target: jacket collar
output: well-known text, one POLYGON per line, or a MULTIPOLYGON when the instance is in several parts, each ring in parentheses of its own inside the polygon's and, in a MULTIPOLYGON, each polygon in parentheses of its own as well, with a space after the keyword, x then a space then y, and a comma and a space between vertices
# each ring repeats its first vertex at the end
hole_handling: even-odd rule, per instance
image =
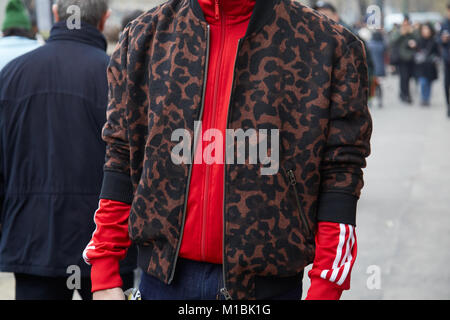
MULTIPOLYGON (((273 16, 275 6, 282 0, 256 0, 256 2, 253 11, 245 37, 246 38, 255 33, 259 31, 265 25, 269 18, 273 16)), ((193 9, 195 15, 202 21, 206 22, 203 12, 198 0, 188 0, 192 9, 193 9)), ((226 0, 220 0, 223 1, 228 1, 226 0)))
POLYGON ((87 23, 81 22, 81 29, 68 29, 65 22, 58 22, 52 28, 48 42, 63 40, 73 41, 87 44, 98 48, 106 52, 107 47, 107 43, 105 38, 99 30, 93 26, 87 23))
POLYGON ((223 23, 225 18, 227 24, 238 23, 242 21, 248 21, 252 15, 256 0, 197 0, 201 7, 205 18, 208 23, 212 24, 223 23))

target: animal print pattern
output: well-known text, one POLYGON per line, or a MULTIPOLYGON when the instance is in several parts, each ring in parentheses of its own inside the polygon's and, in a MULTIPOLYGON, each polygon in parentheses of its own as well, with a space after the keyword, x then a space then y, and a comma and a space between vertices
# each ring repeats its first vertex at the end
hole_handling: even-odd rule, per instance
MULTIPOLYGON (((330 192, 350 194, 359 197, 363 184, 362 169, 370 152, 371 120, 367 106, 368 84, 364 47, 352 33, 299 3, 289 0, 272 0, 262 28, 250 34, 241 42, 236 61, 235 80, 229 113, 228 129, 278 129, 280 133, 280 170, 275 176, 260 175, 261 165, 247 164, 226 164, 224 214, 225 223, 224 260, 226 287, 234 299, 255 299, 255 276, 289 277, 299 274, 314 258, 314 238, 320 194, 330 192), (294 172, 296 185, 294 189, 287 173, 294 172), (300 214, 305 215, 308 226, 303 224, 300 214), (300 200, 301 208, 297 207, 296 196, 300 200)), ((172 131, 186 128, 192 135, 195 121, 199 120, 204 82, 207 46, 207 23, 195 13, 189 0, 172 0, 143 15, 127 27, 113 56, 108 72, 110 84, 110 103, 103 137, 107 144, 105 171, 115 171, 130 176, 134 192, 129 227, 131 237, 148 256, 144 262, 147 272, 168 283, 174 270, 174 262, 182 232, 183 216, 188 189, 189 165, 174 165, 169 154, 177 142, 171 142, 172 131)))

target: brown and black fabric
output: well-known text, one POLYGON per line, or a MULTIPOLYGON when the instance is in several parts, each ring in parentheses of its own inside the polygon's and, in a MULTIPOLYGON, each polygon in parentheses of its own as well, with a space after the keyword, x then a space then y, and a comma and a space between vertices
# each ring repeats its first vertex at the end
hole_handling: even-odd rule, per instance
MULTIPOLYGON (((237 55, 234 83, 227 129, 277 129, 280 133, 280 169, 276 175, 261 175, 262 164, 227 164, 225 177, 224 214, 224 265, 225 285, 234 299, 256 299, 258 278, 285 278, 299 275, 314 258, 314 231, 318 221, 356 224, 356 206, 363 184, 363 169, 369 156, 372 124, 367 105, 368 87, 367 66, 363 44, 352 33, 309 8, 290 0, 258 0, 245 38, 241 41, 237 55), (295 188, 292 182, 292 173, 295 179, 295 188)), ((178 246, 182 236, 184 214, 189 183, 189 164, 175 165, 171 159, 171 151, 178 142, 171 141, 172 131, 183 128, 194 134, 194 121, 201 120, 201 108, 207 58, 207 24, 196 0, 171 0, 141 16, 127 27, 112 58, 108 72, 110 84, 110 102, 103 137, 107 144, 104 184, 101 197, 132 204, 129 227, 131 237, 139 247, 139 265, 150 274, 169 284, 174 271, 178 246)))

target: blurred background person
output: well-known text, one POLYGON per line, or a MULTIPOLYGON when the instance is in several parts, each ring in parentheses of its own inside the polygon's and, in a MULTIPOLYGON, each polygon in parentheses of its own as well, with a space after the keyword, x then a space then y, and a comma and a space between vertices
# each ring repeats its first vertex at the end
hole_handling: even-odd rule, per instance
POLYGON ((378 101, 378 105, 381 109, 383 106, 383 99, 382 80, 386 75, 386 66, 385 61, 387 50, 387 46, 384 40, 384 37, 382 31, 376 31, 368 42, 367 46, 371 54, 373 65, 373 73, 375 78, 374 83, 374 87, 375 95, 378 101))
POLYGON ((432 82, 438 79, 438 66, 437 66, 439 55, 439 47, 435 37, 435 32, 433 26, 430 24, 422 24, 419 29, 420 35, 417 44, 417 53, 415 54, 416 72, 420 86, 421 106, 429 106, 430 104, 432 82))
POLYGON ((399 56, 397 49, 395 45, 395 41, 400 35, 400 25, 396 24, 394 24, 392 29, 388 32, 387 36, 388 52, 388 57, 389 69, 388 71, 392 74, 398 74, 399 56))
POLYGON ((41 45, 34 38, 34 34, 32 31, 32 24, 27 10, 21 0, 10 0, 8 3, 6 8, 5 19, 2 25, 3 38, 0 38, 0 70, 13 59, 39 47, 41 45))
POLYGON ((411 23, 408 16, 405 16, 404 20, 400 28, 400 32, 393 38, 392 50, 393 50, 398 52, 397 60, 400 82, 400 100, 408 104, 412 104, 413 100, 410 91, 410 81, 414 74, 414 66, 415 68, 414 57, 416 52, 417 44, 411 23))
MULTIPOLYGON (((0 74, 0 179, 0 188, 3 200, 2 217, 2 232, 0 240, 0 271, 13 272, 16 280, 16 299, 46 299, 55 300, 72 298, 74 292, 67 287, 67 268, 73 265, 79 267, 81 287, 78 291, 83 299, 91 299, 90 268, 83 262, 82 253, 94 230, 93 213, 97 207, 103 176, 105 145, 101 138, 101 130, 106 121, 107 95, 107 77, 106 72, 109 59, 105 52, 107 44, 101 32, 110 14, 107 0, 57 0, 53 8, 56 23, 53 27, 47 44, 9 63, 0 74), (81 27, 70 30, 66 26, 67 8, 73 5, 79 6, 81 14, 81 27)), ((136 252, 132 249, 122 265, 122 276, 125 290, 133 286, 136 263, 136 252)))
POLYGON ((447 17, 443 24, 441 29, 439 41, 441 45, 441 49, 444 66, 444 82, 446 99, 447 107, 447 114, 450 119, 450 2, 447 6, 447 17))

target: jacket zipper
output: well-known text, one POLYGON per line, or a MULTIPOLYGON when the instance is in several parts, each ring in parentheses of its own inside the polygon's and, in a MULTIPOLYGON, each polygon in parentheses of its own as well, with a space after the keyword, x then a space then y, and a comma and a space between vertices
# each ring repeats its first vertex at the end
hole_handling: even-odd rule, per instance
MULTIPOLYGON (((183 212, 182 219, 181 231, 179 240, 178 240, 175 257, 174 259, 172 272, 168 282, 168 285, 172 283, 175 273, 176 266, 178 259, 179 252, 181 248, 182 240, 184 231, 186 216, 188 198, 190 187, 190 180, 191 182, 193 164, 195 157, 197 145, 193 145, 193 150, 191 156, 191 163, 189 164, 189 168, 187 184, 187 188, 185 196, 183 212)), ((211 26, 207 25, 206 54, 206 58, 204 70, 204 80, 202 92, 202 100, 200 112, 198 120, 199 121, 202 119, 204 110, 205 100, 206 86, 208 74, 209 59, 210 41, 210 27, 211 26)), ((195 142, 198 139, 194 139, 195 142)))
MULTIPOLYGON (((223 253, 222 266, 224 287, 220 290, 221 294, 225 297, 225 300, 233 300, 227 289, 226 284, 226 273, 225 269, 226 257, 225 247, 226 225, 226 203, 225 199, 226 193, 226 175, 227 173, 226 168, 227 166, 225 162, 224 167, 224 176, 223 183, 224 183, 223 194, 223 249, 222 247, 223 253)), ((237 60, 242 40, 243 39, 239 39, 238 44, 233 70, 232 81, 232 90, 230 96, 229 106, 227 112, 227 119, 226 128, 227 130, 230 119, 230 113, 229 111, 231 107, 233 101, 232 96, 233 98, 233 92, 235 83, 236 65, 237 60)), ((226 158, 226 151, 225 156, 226 158)))
POLYGON ((308 239, 311 235, 311 229, 308 222, 307 221, 303 210, 301 204, 298 194, 297 185, 297 181, 293 170, 291 169, 287 171, 287 173, 290 185, 293 187, 293 192, 294 190, 296 202, 300 217, 304 226, 306 229, 308 235, 308 239))
MULTIPOLYGON (((225 17, 220 9, 220 4, 219 0, 215 0, 216 10, 216 19, 222 18, 221 23, 221 41, 218 59, 217 59, 216 72, 216 77, 214 83, 213 99, 212 112, 211 127, 215 130, 216 122, 216 114, 217 102, 219 86, 220 76, 220 72, 217 72, 219 69, 217 66, 221 66, 223 60, 223 56, 225 37, 225 22, 225 17)), ((204 261, 206 258, 206 242, 205 244, 206 237, 208 209, 209 197, 208 197, 210 186, 210 180, 211 166, 207 164, 206 168, 204 184, 204 194, 206 195, 203 200, 202 221, 201 248, 201 254, 204 261)))

